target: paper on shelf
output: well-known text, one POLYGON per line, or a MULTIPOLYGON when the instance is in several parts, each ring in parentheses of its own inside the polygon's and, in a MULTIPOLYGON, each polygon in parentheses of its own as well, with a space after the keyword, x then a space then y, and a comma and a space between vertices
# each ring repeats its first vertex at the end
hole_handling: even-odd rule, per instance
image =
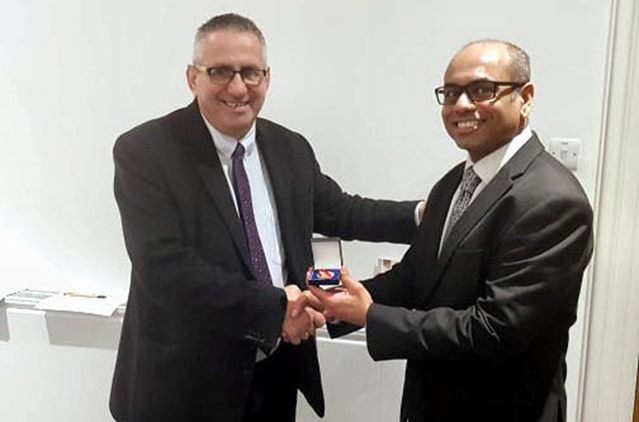
POLYGON ((61 293, 40 301, 35 307, 35 309, 55 311, 63 311, 98 315, 107 317, 111 316, 122 302, 121 298, 113 297, 91 297, 91 295, 84 296, 76 295, 67 295, 61 293))
POLYGON ((0 302, 6 297, 10 295, 19 291, 23 290, 24 287, 16 285, 14 286, 8 285, 10 286, 4 286, 0 287, 0 302))

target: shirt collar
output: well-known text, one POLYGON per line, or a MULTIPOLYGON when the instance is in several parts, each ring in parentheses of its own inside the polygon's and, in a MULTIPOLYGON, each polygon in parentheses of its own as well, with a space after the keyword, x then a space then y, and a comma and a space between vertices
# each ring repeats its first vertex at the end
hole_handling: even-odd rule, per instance
POLYGON ((251 155, 256 148, 256 140, 255 133, 256 123, 254 122, 245 136, 239 140, 232 137, 221 132, 208 122, 208 121, 202 114, 202 117, 211 135, 217 151, 223 157, 229 161, 239 141, 244 146, 246 155, 251 155))
POLYGON ((528 125, 524 129, 509 142, 501 147, 482 158, 474 164, 469 156, 467 158, 465 168, 472 166, 476 173, 484 183, 488 183, 498 172, 514 155, 532 136, 532 131, 528 125))

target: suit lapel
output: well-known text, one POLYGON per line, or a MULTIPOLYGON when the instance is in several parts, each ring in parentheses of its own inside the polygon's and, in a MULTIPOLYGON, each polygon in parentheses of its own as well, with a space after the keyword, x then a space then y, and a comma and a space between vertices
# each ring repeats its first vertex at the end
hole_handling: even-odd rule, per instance
MULTIPOLYGON (((295 230, 295 214, 293 208, 292 191, 293 187, 292 183, 291 165, 288 161, 292 159, 291 152, 287 147, 287 143, 277 137, 264 120, 258 118, 256 128, 256 142, 266 168, 274 198, 281 236, 285 252, 287 269, 289 273, 289 280, 302 280, 305 274, 299 274, 298 255, 299 246, 292 237, 295 230)), ((289 282, 284 280, 285 285, 289 282)))
POLYGON ((500 171, 494 178, 468 207, 450 232, 449 236, 443 243, 437 266, 438 274, 443 270, 446 264, 453 254, 460 242, 465 238, 468 233, 478 222, 501 196, 510 189, 512 183, 510 178, 507 174, 500 171))
POLYGON ((417 287, 417 297, 420 298, 426 297, 433 288, 438 280, 435 269, 437 268, 440 239, 443 233, 443 229, 448 213, 448 207, 457 188, 461 180, 464 168, 464 163, 461 163, 446 174, 433 188, 427 200, 427 205, 423 219, 418 229, 421 233, 416 237, 420 239, 425 239, 425 243, 419 244, 419 256, 424 258, 420 260, 418 273, 420 274, 419 280, 420 282, 417 287))
POLYGON ((256 129, 256 141, 258 148, 266 166, 278 209, 278 213, 289 215, 291 203, 290 199, 292 186, 290 164, 286 162, 292 158, 284 142, 273 135, 267 126, 261 119, 258 119, 256 129))
MULTIPOLYGON (((462 241, 471 230, 480 223, 481 219, 486 215, 502 196, 510 190, 515 180, 521 176, 536 157, 543 151, 543 147, 536 135, 533 132, 533 137, 523 145, 511 159, 501 169, 469 206, 453 228, 442 246, 434 272, 434 276, 423 288, 423 297, 425 301, 440 281, 454 253, 462 241)), ((439 236, 436 236, 438 246, 442 234, 445 217, 440 220, 439 236)), ((452 192, 447 202, 442 202, 441 208, 447 213, 452 197, 452 192)), ((457 183, 453 188, 454 193, 461 177, 461 170, 456 179, 457 183)))
POLYGON ((195 100, 186 110, 186 116, 180 139, 184 140, 187 153, 193 162, 196 170, 202 179, 206 189, 212 198, 230 232, 236 246, 247 267, 252 271, 249 254, 242 225, 237 214, 229 188, 214 144, 210 134, 203 120, 195 100))

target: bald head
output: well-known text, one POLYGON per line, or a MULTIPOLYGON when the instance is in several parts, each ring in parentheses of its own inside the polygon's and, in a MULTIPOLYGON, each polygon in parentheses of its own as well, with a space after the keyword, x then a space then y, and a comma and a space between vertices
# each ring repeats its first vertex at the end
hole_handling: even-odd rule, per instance
POLYGON ((511 81, 524 83, 530 81, 531 75, 530 62, 529 55, 520 47, 510 42, 497 39, 480 39, 466 44, 458 51, 449 64, 447 71, 458 57, 468 50, 486 51, 489 56, 491 53, 495 57, 486 57, 486 59, 507 68, 511 81))

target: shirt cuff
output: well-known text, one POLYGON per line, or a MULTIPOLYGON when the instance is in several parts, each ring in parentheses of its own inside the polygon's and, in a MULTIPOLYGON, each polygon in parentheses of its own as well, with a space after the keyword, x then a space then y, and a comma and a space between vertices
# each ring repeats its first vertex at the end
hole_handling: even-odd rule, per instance
POLYGON ((421 222, 419 210, 423 203, 425 208, 425 200, 421 200, 423 201, 419 201, 416 206, 414 212, 414 219, 416 226, 420 226, 419 225, 421 222))

